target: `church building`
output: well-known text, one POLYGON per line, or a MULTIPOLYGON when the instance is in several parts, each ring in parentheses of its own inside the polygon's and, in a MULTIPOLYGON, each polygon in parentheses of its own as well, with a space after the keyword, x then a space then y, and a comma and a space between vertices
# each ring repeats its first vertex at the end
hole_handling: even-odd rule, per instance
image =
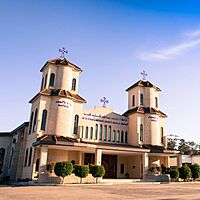
POLYGON ((62 161, 69 161, 75 164, 92 164, 103 165, 105 168, 105 174, 104 178, 124 178, 141 179, 146 177, 151 166, 163 166, 170 167, 170 156, 176 156, 178 165, 181 164, 179 155, 177 151, 167 149, 167 136, 165 122, 167 115, 160 110, 159 94, 162 90, 145 79, 145 73, 143 73, 144 78, 130 86, 126 90, 128 94, 128 107, 126 112, 122 114, 115 113, 112 109, 105 106, 106 98, 102 98, 103 107, 96 106, 90 109, 85 109, 86 99, 79 94, 79 77, 82 72, 81 68, 63 57, 48 60, 40 70, 42 74, 40 91, 30 100, 31 105, 30 120, 9 133, 0 133, 0 161, 1 177, 10 177, 10 180, 20 180, 24 179, 33 180, 37 180, 44 179, 47 164, 62 161))

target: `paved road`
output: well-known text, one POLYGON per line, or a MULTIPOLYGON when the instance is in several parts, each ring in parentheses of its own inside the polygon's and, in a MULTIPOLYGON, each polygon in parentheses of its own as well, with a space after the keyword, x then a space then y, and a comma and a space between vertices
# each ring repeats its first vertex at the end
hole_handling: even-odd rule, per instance
POLYGON ((84 200, 109 200, 113 199, 120 200, 134 199, 155 200, 181 200, 185 199, 190 200, 200 200, 200 184, 192 183, 187 183, 185 184, 124 184, 104 185, 100 184, 96 185, 86 185, 88 184, 80 185, 76 185, 44 186, 24 186, 18 187, 4 186, 0 186, 0 200, 13 200, 17 199, 22 200, 47 200, 84 200))

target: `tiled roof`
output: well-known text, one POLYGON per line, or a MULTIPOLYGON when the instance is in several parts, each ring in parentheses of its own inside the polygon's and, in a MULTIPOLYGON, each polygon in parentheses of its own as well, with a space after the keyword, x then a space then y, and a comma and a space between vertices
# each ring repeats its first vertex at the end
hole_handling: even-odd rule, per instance
POLYGON ((42 136, 38 138, 37 137, 37 141, 33 143, 33 146, 36 146, 41 144, 52 145, 67 143, 72 143, 77 142, 77 140, 73 138, 60 136, 50 135, 44 135, 42 136))
POLYGON ((11 136, 11 132, 0 132, 0 137, 3 136, 11 136))
POLYGON ((86 103, 86 100, 77 94, 75 93, 70 92, 65 90, 60 89, 54 90, 56 89, 44 89, 41 91, 30 100, 29 103, 33 103, 31 102, 39 96, 42 95, 54 96, 58 96, 68 98, 74 100, 72 101, 77 101, 82 103, 86 103))
POLYGON ((66 58, 62 59, 58 58, 53 58, 55 59, 48 60, 45 64, 41 69, 40 71, 42 72, 46 66, 46 65, 50 63, 51 64, 55 64, 55 65, 59 64, 62 65, 66 65, 64 66, 68 65, 72 66, 75 70, 80 71, 82 71, 82 69, 76 65, 72 63, 68 60, 66 58))
POLYGON ((136 107, 127 111, 122 115, 127 116, 133 113, 145 113, 156 114, 164 118, 168 117, 167 116, 166 114, 161 111, 151 107, 136 107))
POLYGON ((134 84, 127 89, 125 90, 127 91, 138 86, 145 87, 153 87, 155 90, 160 91, 161 91, 161 89, 154 85, 150 82, 148 81, 140 80, 134 84))

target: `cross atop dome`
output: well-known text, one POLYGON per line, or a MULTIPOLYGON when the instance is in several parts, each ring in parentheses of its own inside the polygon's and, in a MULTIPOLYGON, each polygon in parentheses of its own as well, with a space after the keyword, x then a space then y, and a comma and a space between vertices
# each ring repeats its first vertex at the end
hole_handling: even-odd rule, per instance
POLYGON ((147 74, 145 70, 144 69, 141 73, 142 77, 142 80, 146 80, 147 74))
POLYGON ((69 53, 68 52, 65 47, 63 47, 59 49, 59 52, 61 52, 60 58, 65 58, 65 54, 69 53))

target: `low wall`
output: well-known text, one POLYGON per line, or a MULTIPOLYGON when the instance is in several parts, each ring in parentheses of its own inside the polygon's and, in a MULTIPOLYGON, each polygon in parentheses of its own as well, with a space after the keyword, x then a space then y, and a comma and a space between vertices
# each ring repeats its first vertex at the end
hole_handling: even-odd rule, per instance
MULTIPOLYGON (((62 178, 58 177, 53 173, 48 173, 50 174, 41 174, 38 180, 39 183, 56 183, 58 184, 62 182, 62 178)), ((68 176, 67 175, 64 179, 64 182, 65 184, 70 183, 80 183, 80 178, 76 176, 74 175, 76 174, 72 174, 68 176)), ((94 178, 90 173, 87 177, 83 178, 82 179, 82 183, 96 183, 96 178, 94 178)), ((98 179, 101 180, 101 178, 98 179)))

